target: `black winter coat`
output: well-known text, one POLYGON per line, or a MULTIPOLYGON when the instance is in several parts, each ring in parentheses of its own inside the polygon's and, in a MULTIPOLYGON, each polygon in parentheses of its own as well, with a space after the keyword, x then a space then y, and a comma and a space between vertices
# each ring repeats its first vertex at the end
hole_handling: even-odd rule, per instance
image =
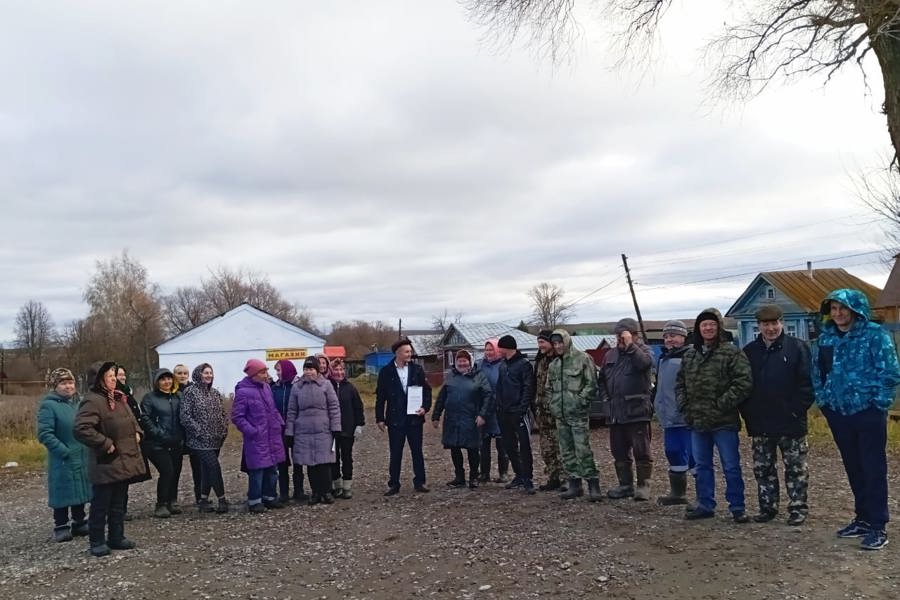
POLYGON ((497 414, 514 414, 523 417, 533 405, 535 400, 535 376, 533 367, 524 355, 518 351, 509 359, 505 359, 501 365, 496 390, 497 414))
POLYGON ((604 363, 599 372, 598 383, 599 398, 601 402, 609 402, 608 408, 609 424, 623 424, 648 421, 652 418, 653 408, 651 396, 651 378, 652 356, 650 349, 642 343, 632 343, 626 349, 614 348, 606 353, 604 363))
POLYGON ((330 380, 333 386, 339 402, 341 415, 341 437, 353 437, 356 427, 365 425, 364 407, 359 393, 355 386, 345 378, 343 381, 330 380))
POLYGON ((444 414, 442 441, 444 448, 459 448, 478 449, 482 443, 482 436, 475 419, 480 415, 486 422, 488 417, 493 411, 493 394, 487 378, 478 369, 462 374, 454 368, 445 377, 444 384, 439 393, 432 416, 432 421, 439 421, 444 414))
POLYGON ((165 393, 158 390, 147 393, 143 398, 140 405, 141 414, 140 422, 146 436, 144 444, 154 450, 177 450, 182 448, 184 437, 179 415, 180 411, 181 397, 179 393, 165 393))
POLYGON ((740 405, 739 409, 751 436, 784 436, 799 437, 807 434, 807 411, 814 401, 811 374, 810 350, 805 341, 783 334, 767 348, 761 336, 745 346, 743 350, 751 364, 753 383, 750 398, 740 405))
MULTIPOLYGON (((394 362, 393 361, 380 370, 376 387, 376 422, 384 422, 389 426, 399 426, 407 424, 424 424, 424 417, 416 415, 407 415, 407 394, 403 387, 394 362)), ((432 399, 432 390, 426 379, 424 369, 415 363, 408 363, 407 387, 418 386, 423 387, 423 407, 426 413, 431 409, 432 399)))

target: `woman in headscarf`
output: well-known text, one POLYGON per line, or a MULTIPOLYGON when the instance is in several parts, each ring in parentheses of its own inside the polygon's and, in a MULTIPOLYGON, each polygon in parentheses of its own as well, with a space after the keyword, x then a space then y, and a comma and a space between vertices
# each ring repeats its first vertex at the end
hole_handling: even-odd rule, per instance
POLYGON ((93 485, 89 519, 90 553, 95 556, 109 555, 111 549, 122 550, 133 549, 136 545, 124 535, 125 500, 129 481, 145 473, 145 465, 140 449, 140 443, 143 432, 128 405, 126 395, 116 388, 116 364, 111 361, 93 365, 88 377, 92 384, 76 413, 74 428, 75 438, 92 450, 88 464, 89 477, 93 485))
POLYGON ((51 372, 48 381, 49 392, 40 404, 37 415, 37 438, 47 449, 47 478, 49 505, 53 510, 54 525, 53 538, 55 542, 72 541, 73 535, 82 536, 89 534, 85 514, 85 505, 91 499, 91 488, 87 473, 88 449, 75 439, 73 432, 77 403, 77 397, 75 377, 69 369, 58 368, 51 372))
POLYGON ((303 375, 294 381, 288 408, 285 435, 291 448, 295 464, 307 465, 312 493, 308 504, 312 505, 321 502, 328 504, 334 503, 331 493, 331 467, 335 460, 335 450, 336 438, 341 432, 341 416, 339 404, 333 385, 320 373, 318 359, 310 357, 303 362, 303 375))
POLYGON ((326 379, 330 377, 330 359, 323 353, 318 353, 314 355, 318 363, 318 372, 323 375, 326 379))
POLYGON ((277 498, 277 465, 285 460, 284 432, 284 421, 276 409, 268 379, 268 368, 262 360, 249 359, 244 368, 246 376, 236 385, 231 420, 243 435, 243 464, 248 474, 248 506, 251 513, 262 513, 269 509, 277 509, 285 507, 277 498))
MULTIPOLYGON (((509 460, 504 447, 495 406, 493 411, 488 415, 486 424, 482 430, 483 438, 480 453, 480 460, 479 481, 484 482, 490 481, 491 465, 491 443, 493 439, 496 447, 498 468, 498 476, 494 481, 498 483, 506 483, 509 466, 509 460)), ((495 393, 503 358, 499 351, 499 338, 491 338, 485 342, 483 359, 477 364, 477 368, 487 379, 493 392, 495 393)))
POLYGON ((197 506, 200 512, 228 513, 229 504, 226 498, 219 454, 228 432, 228 420, 224 406, 224 400, 220 392, 213 387, 214 373, 212 366, 207 363, 203 363, 195 368, 192 374, 193 384, 187 388, 182 398, 179 415, 185 438, 185 444, 190 450, 191 456, 196 458, 200 472, 198 477, 197 506), (209 496, 211 489, 215 492, 218 500, 215 508, 210 501, 209 496))
POLYGON ((166 518, 182 512, 176 503, 177 490, 183 461, 183 432, 179 416, 181 400, 180 394, 174 392, 174 378, 172 372, 164 368, 158 370, 154 377, 154 389, 145 395, 141 402, 141 424, 146 434, 145 445, 149 458, 158 471, 157 496, 154 516, 158 518, 166 518))
MULTIPOLYGON (((277 381, 271 384, 274 403, 283 419, 286 419, 288 405, 293 382, 297 375, 297 371, 294 365, 290 360, 284 359, 277 361, 274 368, 278 377, 277 381)), ((287 450, 286 440, 285 439, 286 455, 285 461, 278 464, 279 482, 279 501, 286 503, 290 497, 289 491, 291 464, 290 454, 287 450)), ((293 499, 298 502, 303 502, 309 500, 304 490, 304 479, 302 465, 293 464, 294 493, 293 499)))
POLYGON ((442 413, 444 417, 442 441, 445 448, 450 449, 456 477, 446 484, 451 487, 464 487, 466 483, 462 449, 466 449, 469 467, 469 489, 478 488, 479 451, 482 444, 481 431, 494 408, 492 403, 493 393, 487 379, 481 372, 472 369, 472 357, 467 350, 459 350, 456 354, 454 367, 448 374, 438 396, 432 416, 433 427, 437 430, 442 413))
POLYGON ((360 394, 356 388, 346 377, 345 367, 343 359, 337 358, 330 363, 331 379, 340 407, 341 427, 335 445, 336 458, 332 468, 332 486, 334 498, 352 499, 353 459, 352 452, 355 440, 360 438, 362 434, 362 428, 365 424, 364 409, 360 394))

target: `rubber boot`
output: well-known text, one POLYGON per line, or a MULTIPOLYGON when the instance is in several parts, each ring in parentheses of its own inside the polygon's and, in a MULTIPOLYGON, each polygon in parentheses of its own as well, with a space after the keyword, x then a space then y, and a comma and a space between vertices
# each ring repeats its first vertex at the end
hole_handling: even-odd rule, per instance
POLYGON ((343 492, 341 497, 348 500, 353 497, 352 486, 352 480, 343 480, 342 484, 343 492))
POLYGON ((71 529, 69 525, 63 525, 54 527, 53 534, 53 540, 58 543, 71 541, 73 537, 71 529))
POLYGON ((343 488, 341 479, 334 479, 332 482, 332 496, 335 498, 341 498, 343 494, 343 488))
POLYGON ((581 478, 570 478, 567 491, 560 494, 559 497, 564 500, 573 499, 582 496, 584 492, 581 478))
POLYGON ((657 503, 662 506, 679 505, 687 504, 686 492, 687 484, 687 472, 675 472, 669 471, 670 492, 668 496, 663 496, 657 499, 657 503))
POLYGON ((634 492, 634 501, 649 501, 651 490, 650 485, 650 481, 652 473, 652 464, 644 463, 640 463, 636 465, 637 479, 637 486, 634 492))
POLYGON ((622 461, 615 461, 615 469, 619 485, 610 489, 606 495, 611 499, 622 499, 634 495, 633 478, 633 472, 630 463, 622 461))
POLYGON ((106 542, 105 530, 102 525, 99 527, 89 527, 89 549, 92 556, 99 557, 105 556, 110 554, 110 550, 106 542))
POLYGON ((588 500, 591 502, 598 502, 602 501, 603 497, 600 487, 599 478, 589 478, 588 481, 588 500))

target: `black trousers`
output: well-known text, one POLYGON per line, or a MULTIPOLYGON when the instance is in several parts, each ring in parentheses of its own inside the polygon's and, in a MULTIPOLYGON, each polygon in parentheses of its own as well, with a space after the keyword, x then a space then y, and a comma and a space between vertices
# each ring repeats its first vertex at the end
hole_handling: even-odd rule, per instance
POLYGON ((211 489, 215 491, 217 497, 221 498, 225 496, 224 485, 219 457, 220 450, 216 449, 214 450, 194 450, 201 467, 201 498, 208 498, 211 489))
MULTIPOLYGON (((462 448, 456 447, 452 447, 450 450, 455 473, 455 479, 460 480, 465 480, 465 472, 464 468, 462 448)), ((477 477, 479 472, 480 453, 478 448, 466 448, 469 468, 469 479, 474 481, 477 477)))
POLYGON ((290 496, 289 488, 291 476, 294 482, 294 498, 298 498, 304 494, 304 477, 302 465, 291 465, 290 461, 286 461, 278 464, 278 477, 279 493, 280 497, 285 498, 290 496))
MULTIPOLYGON (((202 475, 200 459, 195 450, 189 450, 188 452, 194 492, 195 503, 199 502, 201 496, 202 484, 202 475)), ((177 498, 177 490, 176 492, 176 500, 177 498)))
POLYGON ((504 443, 501 437, 491 438, 493 437, 485 437, 482 443, 480 454, 480 475, 485 478, 489 478, 491 471, 491 464, 492 460, 491 455, 491 444, 493 439, 495 444, 497 453, 498 471, 501 476, 505 476, 508 472, 509 468, 509 460, 506 452, 504 448, 504 443))
POLYGON ((124 537, 124 524, 125 508, 128 486, 128 482, 118 482, 114 483, 94 485, 89 517, 89 537, 91 546, 99 546, 105 544, 107 539, 106 531, 108 525, 108 539, 112 542, 120 542, 124 537))
POLYGON ((414 477, 413 481, 415 487, 423 486, 426 482, 425 464, 423 449, 423 423, 421 417, 413 416, 408 416, 404 423, 388 426, 389 448, 390 449, 388 486, 392 488, 399 488, 402 463, 403 447, 408 443, 412 460, 414 477))
POLYGON ((154 448, 149 453, 149 460, 159 473, 157 484, 157 504, 165 504, 173 502, 177 499, 177 493, 183 460, 183 454, 181 448, 175 449, 162 449, 154 448))
POLYGON ((328 464, 312 465, 307 467, 311 491, 313 495, 322 496, 331 492, 331 470, 332 464, 328 464))
POLYGON ((337 479, 349 480, 353 480, 353 457, 352 453, 355 440, 352 436, 348 437, 341 436, 336 439, 335 449, 336 451, 336 461, 332 466, 332 480, 339 480, 337 479))
POLYGON ((84 504, 67 507, 57 508, 53 509, 54 525, 58 527, 69 525, 69 514, 71 509, 71 520, 73 525, 79 525, 85 522, 85 508, 84 504))
POLYGON ((533 476, 533 462, 529 428, 526 422, 526 417, 515 414, 502 413, 499 417, 501 432, 510 463, 517 477, 523 480, 531 480, 533 476))

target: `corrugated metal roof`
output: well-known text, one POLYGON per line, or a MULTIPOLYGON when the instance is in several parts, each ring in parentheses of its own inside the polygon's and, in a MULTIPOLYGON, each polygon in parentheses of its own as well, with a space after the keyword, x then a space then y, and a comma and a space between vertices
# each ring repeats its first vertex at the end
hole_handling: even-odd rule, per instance
POLYGON ((864 281, 841 268, 831 269, 813 269, 811 278, 807 270, 762 272, 760 276, 781 291, 807 312, 818 313, 822 301, 831 291, 842 288, 853 288, 862 291, 873 305, 881 292, 879 288, 864 281))
POLYGON ((531 350, 537 349, 537 337, 529 333, 524 332, 504 323, 462 323, 452 325, 444 335, 440 342, 451 337, 451 331, 454 330, 461 336, 474 348, 481 348, 487 340, 505 335, 510 335, 515 339, 520 350, 526 349, 531 350))
POLYGON ((616 336, 612 335, 578 335, 571 337, 573 347, 582 351, 597 349, 605 341, 609 346, 616 346, 616 336))
POLYGON ((415 355, 420 356, 430 356, 439 354, 440 350, 439 351, 442 334, 416 334, 405 336, 410 340, 415 355))

